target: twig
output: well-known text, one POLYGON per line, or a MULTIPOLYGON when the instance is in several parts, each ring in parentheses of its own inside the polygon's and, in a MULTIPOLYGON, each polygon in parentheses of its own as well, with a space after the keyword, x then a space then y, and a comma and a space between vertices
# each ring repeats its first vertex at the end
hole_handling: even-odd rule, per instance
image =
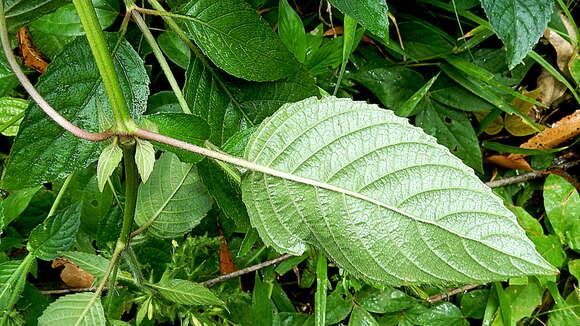
POLYGON ((205 286, 210 287, 216 284, 224 281, 229 279, 253 272, 258 270, 278 263, 288 259, 295 256, 285 254, 281 256, 274 259, 257 264, 228 274, 223 275, 213 279, 202 282, 201 284, 205 286))
MULTIPOLYGON (((513 184, 527 181, 539 178, 550 174, 550 169, 548 171, 544 171, 532 172, 520 175, 499 180, 495 181, 488 182, 485 184, 491 188, 501 187, 513 184)), ((580 165, 580 160, 574 161, 555 166, 551 169, 558 169, 565 170, 580 165)))
POLYGON ((466 291, 473 289, 480 286, 482 284, 471 284, 473 285, 469 285, 459 288, 455 289, 445 293, 441 293, 436 295, 431 296, 427 299, 429 303, 433 303, 449 298, 449 297, 460 293, 466 291))
MULTIPOLYGON (((88 287, 90 288, 71 288, 65 289, 47 290, 43 290, 39 291, 41 294, 46 295, 69 294, 68 293, 90 292, 95 292, 97 288, 93 287, 88 287)), ((118 286, 115 288, 119 289, 124 288, 128 288, 125 286, 118 286)), ((108 290, 110 288, 106 287, 105 286, 104 290, 108 290)))

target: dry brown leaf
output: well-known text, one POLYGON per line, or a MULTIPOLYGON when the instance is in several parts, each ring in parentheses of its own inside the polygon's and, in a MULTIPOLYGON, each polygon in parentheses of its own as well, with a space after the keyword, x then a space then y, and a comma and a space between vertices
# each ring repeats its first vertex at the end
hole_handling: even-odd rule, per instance
MULTIPOLYGON (((580 110, 578 110, 555 123, 554 123, 552 127, 545 129, 531 138, 526 142, 520 146, 521 148, 532 149, 550 149, 555 147, 574 137, 580 135, 580 110)), ((520 154, 510 154, 510 159, 517 159, 522 158, 526 155, 520 154)))
POLYGON ((63 258, 58 258, 53 260, 52 265, 51 263, 52 268, 58 268, 64 266, 63 270, 62 270, 60 275, 63 282, 68 286, 72 288, 90 288, 93 284, 94 276, 80 268, 75 264, 67 259, 63 258))
POLYGON ((18 39, 20 53, 23 59, 24 66, 28 67, 37 71, 41 73, 45 73, 48 64, 44 57, 38 50, 35 46, 31 38, 27 27, 23 27, 18 30, 17 36, 17 41, 18 39))
MULTIPOLYGON (((511 134, 515 136, 525 136, 533 134, 536 132, 535 128, 530 125, 526 122, 519 116, 515 115, 506 115, 505 120, 505 129, 511 134)), ((528 116, 533 121, 537 121, 538 119, 536 112, 536 106, 529 102, 523 100, 519 98, 514 98, 511 103, 513 107, 517 108, 520 112, 528 116)), ((536 99, 538 98, 540 92, 540 88, 535 90, 522 92, 522 94, 529 98, 536 99)))
MULTIPOLYGON (((546 29, 544 32, 544 36, 549 43, 553 46, 556 51, 557 57, 557 65, 559 68, 565 75, 570 76, 570 72, 568 68, 568 65, 573 56, 577 53, 578 49, 574 47, 571 43, 554 31, 550 29, 546 29)), ((575 34, 574 29, 570 23, 568 19, 563 13, 559 11, 558 14, 560 17, 562 22, 566 28, 569 37, 574 40, 578 37, 575 34)))
POLYGON ((566 90, 566 86, 554 78, 548 71, 544 69, 541 73, 537 80, 538 87, 540 90, 538 97, 538 101, 545 105, 549 107, 552 103, 558 99, 563 96, 566 90))
POLYGON ((500 166, 505 168, 514 169, 533 171, 530 165, 522 158, 511 158, 510 156, 502 155, 492 155, 488 157, 487 156, 486 161, 495 165, 500 166))
POLYGON ((226 239, 222 235, 220 238, 221 242, 220 246, 219 261, 220 270, 221 274, 228 274, 236 271, 237 268, 232 258, 226 239))

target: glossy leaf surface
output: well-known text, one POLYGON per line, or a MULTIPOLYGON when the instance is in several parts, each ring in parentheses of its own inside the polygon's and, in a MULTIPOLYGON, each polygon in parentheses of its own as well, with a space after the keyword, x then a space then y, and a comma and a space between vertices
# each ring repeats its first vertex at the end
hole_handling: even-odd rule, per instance
POLYGON ((270 81, 288 77, 297 70, 298 64, 293 57, 267 23, 244 1, 230 0, 191 0, 180 12, 191 17, 191 20, 181 20, 190 36, 209 58, 220 68, 237 77, 254 81, 270 81))
POLYGON ((473 172, 432 138, 393 113, 365 103, 329 97, 322 100, 310 99, 285 106, 259 127, 250 140, 244 157, 248 160, 293 175, 284 179, 256 172, 247 173, 242 182, 243 197, 252 223, 265 243, 279 251, 299 255, 310 245, 320 249, 343 268, 354 275, 376 283, 395 284, 462 282, 466 283, 505 279, 512 276, 535 274, 551 274, 556 271, 538 254, 513 215, 473 172), (290 181, 295 176, 306 178, 290 181))
POLYGON ((68 207, 68 208, 52 217, 47 218, 42 224, 37 226, 31 233, 28 245, 28 249, 36 257, 45 260, 51 260, 60 256, 60 252, 68 249, 74 241, 78 229, 80 225, 81 203, 77 203, 68 207))
POLYGON ((330 0, 329 2, 345 14, 349 15, 364 27, 381 38, 385 38, 388 37, 388 27, 389 23, 387 13, 388 15, 388 8, 385 0, 360 0, 356 1, 348 0, 330 0))
MULTIPOLYGON (((82 168, 97 160, 102 145, 77 138, 50 120, 36 104, 31 104, 20 127, 13 146, 3 179, 3 187, 10 189, 18 189, 63 178, 71 172, 82 168)), ((94 61, 88 44, 85 38, 81 37, 70 43, 50 65, 46 72, 40 78, 36 86, 41 95, 60 113, 78 127, 92 131, 99 131, 98 111, 100 106, 106 112, 110 112, 110 106, 96 65, 94 61)), ((149 91, 148 86, 149 80, 141 59, 127 42, 122 41, 113 58, 123 93, 131 113, 135 118, 144 112, 149 91)), ((114 35, 106 34, 110 47, 118 40, 114 35)))

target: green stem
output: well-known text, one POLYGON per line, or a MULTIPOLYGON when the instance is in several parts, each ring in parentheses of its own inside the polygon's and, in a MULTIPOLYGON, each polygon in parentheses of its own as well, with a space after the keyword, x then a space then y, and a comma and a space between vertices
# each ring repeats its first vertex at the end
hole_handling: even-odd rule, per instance
POLYGON ((327 268, 327 260, 323 253, 318 253, 316 268, 317 286, 315 297, 315 326, 324 326, 326 321, 326 302, 328 285, 327 268))
POLYGON ((160 48, 145 22, 141 16, 137 11, 133 10, 132 15, 139 28, 142 32, 146 40, 150 46, 152 50, 154 55, 159 63, 161 68, 167 79, 181 107, 183 112, 187 114, 191 114, 191 111, 177 82, 160 48))
POLYGON ((136 126, 130 115, 128 108, 123 95, 117 75, 115 71, 113 61, 108 49, 103 32, 98 21, 94 7, 91 0, 73 0, 76 9, 81 21, 98 68, 101 75, 106 93, 111 104, 111 108, 113 112, 116 122, 115 131, 124 134, 130 134, 135 130, 136 126))
POLYGON ((74 175, 74 171, 66 178, 58 193, 56 198, 55 199, 47 216, 47 218, 53 216, 56 212, 64 194, 74 175))
POLYGON ((0 322, 0 326, 5 326, 8 320, 8 317, 14 305, 17 301, 26 280, 27 275, 31 265, 34 261, 35 257, 29 252, 13 274, 14 277, 10 277, 6 284, 7 285, 2 291, 12 289, 12 293, 11 293, 8 301, 7 308, 3 315, 2 319, 0 322), (11 285, 15 279, 17 279, 16 283, 13 287, 11 285))
POLYGON ((0 133, 2 132, 11 126, 24 117, 25 111, 23 111, 14 116, 8 121, 2 125, 0 127, 0 133))

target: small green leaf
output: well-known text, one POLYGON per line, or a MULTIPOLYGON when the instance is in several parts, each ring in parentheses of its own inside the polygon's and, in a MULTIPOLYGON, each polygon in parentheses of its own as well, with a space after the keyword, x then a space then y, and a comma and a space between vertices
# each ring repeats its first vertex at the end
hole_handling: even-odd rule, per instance
POLYGON ((463 315, 458 307, 448 302, 444 302, 437 305, 425 311, 424 311, 414 318, 416 324, 420 325, 439 326, 468 326, 469 324, 463 315))
POLYGON ((410 308, 417 303, 417 300, 398 290, 391 287, 387 287, 381 290, 369 287, 358 292, 356 296, 356 301, 359 305, 367 310, 367 311, 375 313, 385 313, 401 311, 410 308))
POLYGON ((400 35, 404 35, 403 43, 404 45, 404 54, 417 61, 422 61, 436 58, 440 58, 452 53, 453 47, 455 40, 442 30, 435 26, 424 21, 418 19, 416 20, 406 21, 399 24, 400 35))
POLYGON ((151 286, 155 288, 165 298, 175 303, 187 305, 214 305, 225 306, 225 303, 217 297, 208 289, 200 284, 189 281, 178 279, 170 279, 168 280, 164 280, 151 286))
MULTIPOLYGON (((159 114, 147 115, 145 118, 156 126, 159 133, 190 143, 203 146, 205 140, 209 139, 210 135, 210 129, 207 123, 202 119, 194 115, 181 113, 157 113, 159 114)), ((192 163, 196 163, 202 160, 202 156, 164 144, 155 142, 156 146, 164 150, 172 152, 178 156, 183 162, 192 163)))
POLYGON ((93 293, 79 293, 66 295, 59 298, 48 306, 48 307, 38 319, 38 326, 52 326, 56 325, 63 326, 105 326, 107 324, 103 308, 101 304, 101 299, 93 293))
POLYGON ((461 310, 464 316, 468 318, 481 319, 483 318, 485 309, 488 299, 489 294, 489 290, 474 290, 463 294, 461 298, 460 304, 461 310))
POLYGON ((379 326, 379 324, 369 312, 364 309, 360 307, 355 307, 352 312, 350 316, 348 326, 379 326))
POLYGON ((573 229, 574 224, 580 219, 580 196, 575 187, 563 178, 554 174, 550 174, 546 179, 543 190, 544 204, 546 213, 551 225, 563 244, 566 244, 570 237, 568 235, 573 229))
POLYGON ((0 100, 0 126, 10 123, 10 126, 0 132, 6 136, 14 136, 16 135, 25 110, 28 106, 28 101, 23 99, 8 97, 2 97, 0 100))
POLYGON ((388 28, 389 24, 388 17, 388 8, 385 0, 361 0, 357 1, 345 0, 330 0, 329 2, 343 13, 352 17, 364 27, 382 39, 388 39, 388 28))
POLYGON ((333 325, 338 323, 346 318, 350 314, 353 307, 353 301, 350 299, 348 294, 344 295, 343 291, 339 288, 337 289, 327 297, 326 310, 326 321, 327 325, 333 325))
POLYGON ((294 55, 300 63, 304 62, 306 55, 306 48, 307 46, 305 30, 302 21, 299 16, 289 4, 287 0, 279 0, 278 33, 282 42, 294 55))
POLYGON ((13 191, 10 191, 8 197, 3 200, 4 213, 5 217, 5 225, 8 225, 22 213, 27 207, 35 194, 43 187, 41 186, 36 186, 34 187, 21 189, 13 191))
MULTIPOLYGON (((84 35, 83 27, 73 4, 68 4, 47 15, 42 16, 31 24, 29 25, 38 31, 49 34, 67 37, 84 35)), ((96 12, 97 17, 102 29, 105 29, 111 25, 116 19, 119 14, 119 7, 118 2, 106 0, 93 0, 92 2, 96 12)))
POLYGON ((68 0, 5 0, 4 9, 8 27, 10 31, 15 31, 19 28, 26 25, 31 22, 44 15, 51 12, 68 3, 68 0))
POLYGON ((9 302, 15 290, 19 295, 22 291, 25 283, 22 279, 26 279, 29 270, 31 265, 34 261, 34 257, 30 254, 23 260, 16 260, 0 263, 0 311, 5 311, 16 302, 9 302))
POLYGON ((537 42, 542 35, 547 26, 554 9, 553 0, 481 0, 481 4, 485 11, 495 32, 505 45, 507 50, 508 63, 510 70, 519 64, 537 42))
POLYGON ((137 206, 135 216, 136 223, 142 227, 148 227, 149 234, 162 238, 173 238, 181 236, 190 231, 196 226, 211 208, 212 203, 205 187, 199 178, 196 167, 192 164, 180 162, 176 155, 170 153, 164 153, 156 163, 151 174, 149 182, 139 186, 137 206))
POLYGON ((153 146, 150 142, 136 138, 137 143, 136 144, 135 162, 143 183, 146 183, 153 169, 155 162, 155 151, 153 146))
POLYGON ((188 34, 202 50, 216 65, 230 74, 243 79, 255 81, 272 81, 287 77, 296 72, 299 65, 267 23, 245 1, 227 0, 190 0, 179 12, 192 18, 188 20, 180 20, 188 34))
MULTIPOLYGON (((98 143, 80 139, 66 131, 51 120, 36 104, 32 104, 26 112, 11 150, 10 156, 3 175, 2 186, 9 189, 19 189, 57 180, 66 176, 74 171, 82 169, 98 159, 102 145, 98 143)), ((94 132, 99 131, 98 109, 100 105, 107 112, 111 112, 107 96, 89 45, 85 37, 78 37, 65 48, 51 63, 45 73, 41 75, 36 87, 40 94, 58 111, 67 119, 79 127, 94 132)), ((144 112, 149 91, 149 80, 141 59, 128 42, 122 41, 116 51, 113 60, 123 94, 133 118, 137 118, 144 112)), ((118 38, 116 34, 104 34, 110 47, 114 47, 118 38)))
POLYGON ((66 250, 71 246, 75 239, 76 234, 80 224, 81 202, 68 207, 54 216, 49 217, 41 224, 32 230, 27 247, 28 250, 36 257, 44 260, 49 261, 60 256, 60 252, 66 250))
POLYGON ((438 73, 433 77, 423 86, 418 90, 398 108, 395 112, 398 116, 405 117, 412 115, 416 108, 419 103, 425 96, 437 79, 440 73, 438 73))
POLYGON ((187 69, 191 56, 191 52, 186 43, 182 40, 173 32, 169 31, 165 31, 158 36, 157 40, 158 44, 161 49, 170 60, 183 69, 187 69))
POLYGON ((121 161, 123 156, 123 152, 117 145, 116 141, 115 141, 103 149, 100 155, 97 166, 97 177, 99 190, 102 192, 108 179, 113 173, 118 166, 121 161))
POLYGON ((580 259, 573 259, 575 260, 570 260, 568 263, 568 269, 571 275, 572 274, 579 282, 580 280, 580 259))
POLYGON ((552 265, 558 268, 562 267, 566 259, 566 254, 557 236, 552 234, 545 235, 535 236, 531 235, 530 238, 534 244, 539 253, 552 265))
POLYGON ((473 168, 477 171, 483 173, 483 164, 482 155, 478 140, 472 125, 464 112, 454 110, 429 99, 425 97, 422 107, 416 116, 416 124, 420 127, 427 133, 436 137, 439 143, 446 146, 455 155, 462 159, 464 163, 473 168))

